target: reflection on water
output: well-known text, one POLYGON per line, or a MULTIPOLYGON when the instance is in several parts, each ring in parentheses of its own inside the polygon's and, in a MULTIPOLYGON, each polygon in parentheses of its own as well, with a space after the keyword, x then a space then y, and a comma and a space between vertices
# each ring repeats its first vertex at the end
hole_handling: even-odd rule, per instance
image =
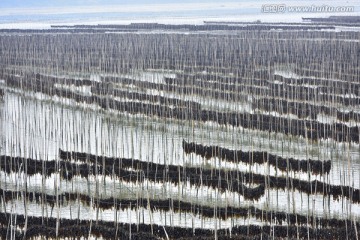
MULTIPOLYGON (((208 145, 215 145, 244 151, 257 150, 265 151, 285 157, 287 156, 301 159, 332 160, 332 167, 329 176, 314 176, 303 173, 288 173, 292 177, 307 180, 319 180, 330 184, 351 186, 360 189, 360 164, 358 144, 337 143, 331 140, 312 142, 302 138, 217 125, 213 123, 201 123, 137 116, 100 111, 94 108, 85 108, 80 103, 75 105, 70 101, 65 104, 47 100, 42 100, 7 91, 0 105, 1 127, 1 138, 0 153, 4 155, 18 156, 46 160, 58 159, 59 148, 68 151, 88 152, 92 154, 139 159, 143 161, 185 166, 220 167, 273 175, 286 175, 286 173, 276 172, 274 168, 263 165, 230 164, 218 159, 205 160, 193 154, 186 155, 182 148, 182 139, 208 145)), ((70 181, 61 180, 54 176, 45 179, 38 175, 26 178, 21 174, 7 174, 0 172, 1 188, 14 190, 23 189, 26 180, 28 190, 56 194, 56 186, 63 192, 78 192, 92 196, 96 194, 103 198, 109 197, 128 198, 147 197, 145 193, 155 199, 174 198, 204 204, 214 204, 218 206, 255 206, 262 209, 271 209, 295 213, 340 218, 360 217, 360 206, 343 199, 335 201, 330 197, 319 195, 312 196, 296 191, 269 190, 259 201, 244 200, 239 194, 230 192, 221 194, 216 190, 204 187, 196 188, 186 184, 179 186, 167 183, 161 184, 147 181, 141 184, 127 183, 106 177, 83 179, 78 177, 70 181)), ((157 221, 162 224, 170 224, 170 222, 163 223, 164 219, 173 219, 175 225, 191 227, 191 223, 185 221, 186 217, 181 214, 166 213, 154 212, 151 219, 147 210, 139 209, 147 221, 157 221)), ((90 208, 77 203, 70 203, 61 207, 61 213, 63 217, 73 216, 74 209, 79 208, 83 217, 96 218, 96 212, 90 208)), ((139 222, 137 211, 126 211, 119 213, 119 221, 132 222, 139 222)), ((192 216, 195 225, 199 227, 214 228, 214 220, 192 216)), ((1 211, 24 212, 23 206, 20 202, 14 201, 2 207, 1 211)), ((238 219, 219 222, 221 226, 230 227, 237 223, 251 222, 261 224, 253 219, 238 219)), ((32 215, 41 216, 43 210, 40 205, 32 204, 28 206, 32 215)), ((114 210, 106 210, 101 213, 101 218, 110 221, 114 220, 114 210)), ((48 208, 46 214, 51 214, 52 210, 48 208)))

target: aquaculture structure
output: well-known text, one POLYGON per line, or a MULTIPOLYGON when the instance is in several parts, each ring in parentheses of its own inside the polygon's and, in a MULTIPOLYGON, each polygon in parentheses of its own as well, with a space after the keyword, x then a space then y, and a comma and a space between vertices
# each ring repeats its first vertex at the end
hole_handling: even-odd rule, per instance
POLYGON ((360 107, 360 31, 346 31, 347 23, 324 21, 320 26, 314 22, 298 24, 207 22, 202 25, 177 25, 155 24, 54 26, 46 30, 0 30, 0 239, 61 238, 144 239, 340 239, 360 239, 360 152, 359 139, 360 107))

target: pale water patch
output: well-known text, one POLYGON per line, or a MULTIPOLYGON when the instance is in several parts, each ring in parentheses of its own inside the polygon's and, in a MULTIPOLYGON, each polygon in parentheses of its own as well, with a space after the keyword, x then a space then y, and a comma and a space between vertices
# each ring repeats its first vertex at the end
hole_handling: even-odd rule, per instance
MULTIPOLYGON (((283 134, 272 133, 222 125, 211 122, 181 121, 170 119, 153 118, 141 115, 121 114, 99 110, 90 106, 75 105, 69 100, 68 106, 56 104, 50 101, 40 101, 7 92, 5 96, 2 111, 2 138, 0 149, 2 154, 27 157, 45 160, 57 158, 59 148, 69 151, 86 152, 98 155, 131 158, 164 164, 201 166, 205 164, 216 167, 219 161, 205 161, 201 157, 185 154, 182 148, 182 140, 208 145, 216 145, 236 150, 249 151, 265 151, 285 158, 290 157, 298 159, 331 160, 332 164, 330 183, 360 187, 359 144, 338 143, 330 139, 313 141, 300 137, 287 136, 283 134)), ((248 169, 247 164, 234 165, 223 163, 223 167, 244 170, 248 169)), ((251 170, 263 174, 264 166, 259 166, 251 170)), ((276 174, 272 169, 269 174, 276 174)), ((64 99, 59 99, 63 105, 64 99)))

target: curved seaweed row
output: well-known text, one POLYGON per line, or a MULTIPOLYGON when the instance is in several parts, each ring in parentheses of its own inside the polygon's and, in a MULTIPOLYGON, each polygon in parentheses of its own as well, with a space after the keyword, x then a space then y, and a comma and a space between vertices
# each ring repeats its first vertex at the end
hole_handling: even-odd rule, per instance
POLYGON ((195 115, 191 114, 189 116, 199 121, 211 121, 226 125, 237 126, 252 129, 257 129, 263 131, 276 132, 296 136, 300 136, 314 140, 325 139, 331 138, 340 142, 359 142, 359 126, 350 127, 344 124, 340 123, 329 124, 316 121, 291 119, 284 117, 279 117, 270 115, 262 114, 237 113, 233 112, 225 113, 226 112, 206 111, 204 110, 195 115))
MULTIPOLYGON (((15 238, 18 239, 37 237, 48 237, 52 238, 59 237, 89 237, 90 234, 107 239, 146 239, 163 239, 167 238, 172 239, 214 239, 214 230, 165 226, 153 224, 134 224, 98 221, 62 219, 35 217, 33 216, 27 216, 28 223, 26 232, 18 230, 15 231, 15 238), (60 223, 57 233, 57 219, 60 223)), ((219 239, 228 239, 231 233, 232 239, 261 239, 286 238, 295 238, 306 239, 310 236, 315 239, 322 239, 326 240, 333 239, 339 239, 346 236, 350 239, 356 239, 360 237, 357 231, 358 226, 351 223, 345 227, 323 228, 317 228, 301 226, 263 226, 249 225, 245 226, 241 225, 232 227, 231 230, 227 229, 220 229, 216 231, 219 239)), ((18 215, 6 213, 0 213, 0 223, 3 227, 0 230, 1 238, 5 239, 10 235, 9 222, 11 218, 16 219, 16 225, 22 228, 25 226, 26 218, 24 215, 18 215)))
POLYGON ((268 163, 276 168, 280 169, 282 171, 301 171, 306 172, 310 171, 316 174, 328 174, 331 169, 331 160, 326 161, 314 160, 310 159, 306 160, 302 160, 291 158, 284 158, 280 156, 274 155, 267 152, 256 151, 252 151, 244 152, 240 150, 232 150, 224 148, 217 146, 206 146, 192 142, 187 142, 183 139, 182 146, 186 154, 193 153, 199 155, 204 158, 208 159, 213 157, 217 157, 227 161, 236 163, 241 162, 252 164, 256 163, 261 164, 268 163))
MULTIPOLYGON (((337 88, 330 87, 315 88, 299 85, 291 85, 275 83, 267 80, 243 79, 238 79, 238 83, 230 85, 222 82, 209 82, 197 80, 192 81, 186 81, 187 84, 178 85, 176 84, 167 84, 148 82, 127 78, 117 77, 119 78, 112 77, 113 81, 125 85, 133 85, 141 88, 158 90, 170 92, 174 92, 180 94, 190 95, 195 94, 201 96, 209 96, 213 98, 221 99, 229 101, 239 100, 243 99, 243 95, 246 94, 251 93, 252 95, 280 97, 284 99, 304 101, 317 101, 326 102, 333 104, 334 101, 345 106, 352 106, 360 103, 360 97, 355 97, 347 96, 348 91, 341 92, 340 90, 334 93, 328 91, 337 90, 337 88)), ((169 82, 173 82, 176 80, 165 78, 165 81, 169 82)), ((103 83, 98 83, 96 84, 100 85, 103 83)))
POLYGON ((94 84, 96 82, 89 79, 77 79, 65 77, 55 76, 48 75, 37 73, 35 74, 30 72, 26 72, 25 74, 25 78, 30 79, 34 79, 34 78, 38 81, 43 83, 54 84, 72 85, 79 86, 90 86, 94 84))
POLYGON ((168 179, 172 178, 175 183, 179 178, 175 176, 180 176, 181 179, 193 181, 201 185, 217 187, 221 185, 221 189, 227 189, 230 191, 239 191, 235 183, 242 182, 259 184, 259 187, 253 189, 255 194, 257 188, 259 192, 257 196, 261 195, 259 189, 267 188, 278 189, 289 189, 293 188, 299 191, 309 194, 317 194, 332 195, 336 199, 342 197, 346 197, 356 203, 360 203, 360 190, 349 186, 335 185, 328 184, 317 180, 311 181, 306 181, 294 178, 286 177, 268 176, 234 170, 213 169, 209 169, 193 167, 186 167, 171 165, 167 165, 144 162, 139 160, 123 158, 114 158, 83 153, 75 152, 68 152, 60 150, 60 158, 67 160, 71 159, 86 162, 90 162, 101 165, 103 164, 113 166, 121 169, 126 168, 130 168, 143 171, 146 177, 153 179, 159 179, 158 175, 165 174, 168 179))
POLYGON ((176 168, 175 172, 170 172, 165 165, 161 166, 153 164, 156 167, 160 167, 155 169, 150 168, 151 164, 146 167, 144 163, 144 168, 136 168, 141 171, 136 172, 127 170, 122 167, 111 165, 102 166, 102 165, 79 164, 63 161, 46 161, 5 156, 0 156, 1 166, 0 164, 0 169, 7 173, 23 171, 30 176, 38 173, 48 177, 52 174, 59 172, 61 177, 64 179, 69 180, 76 176, 87 178, 91 175, 97 175, 116 176, 126 182, 134 182, 138 183, 147 180, 158 182, 170 182, 174 184, 178 184, 187 181, 192 185, 197 187, 202 186, 217 188, 221 191, 225 191, 231 189, 237 192, 246 199, 252 200, 256 200, 263 196, 265 192, 264 185, 261 184, 257 187, 252 188, 246 187, 240 180, 235 180, 231 182, 219 179, 217 176, 208 176, 201 179, 195 174, 177 173, 177 167, 173 166, 176 168))
MULTIPOLYGON (((304 79, 315 79, 315 81, 321 79, 326 82, 329 79, 340 79, 339 83, 338 84, 340 88, 343 88, 350 87, 346 85, 340 86, 341 82, 358 83, 360 82, 359 79, 359 75, 356 69, 350 69, 346 72, 338 73, 340 72, 332 71, 325 71, 318 68, 318 67, 322 65, 322 64, 315 65, 317 64, 313 64, 313 65, 305 67, 303 66, 295 65, 293 68, 294 73, 298 75, 305 76, 304 79)), ((354 86, 356 90, 357 88, 356 87, 354 86)))
POLYGON ((247 86, 250 93, 256 93, 252 91, 261 87, 263 92, 266 96, 281 97, 288 98, 294 100, 308 101, 319 100, 332 103, 334 98, 346 105, 350 105, 360 100, 352 97, 344 96, 347 94, 353 94, 360 97, 360 84, 357 82, 345 82, 328 80, 303 78, 298 79, 290 78, 285 78, 278 75, 273 75, 270 69, 253 71, 251 76, 220 76, 216 73, 211 74, 207 73, 185 73, 177 74, 176 78, 165 78, 165 82, 169 85, 174 85, 180 87, 188 86, 189 87, 196 86, 209 89, 219 89, 233 93, 241 93, 242 86, 247 86), (343 93, 343 97, 335 96, 343 93))
MULTIPOLYGON (((78 86, 91 86, 91 94, 110 95, 118 97, 124 97, 133 100, 144 100, 161 104, 169 105, 173 105, 177 107, 187 107, 196 109, 200 110, 201 106, 199 103, 191 101, 186 101, 179 99, 141 93, 122 91, 118 89, 114 88, 113 84, 109 83, 104 83, 93 81, 86 79, 74 79, 50 76, 46 75, 29 73, 24 73, 24 76, 18 77, 20 76, 7 75, 7 84, 13 87, 17 87, 34 91, 38 91, 50 95, 59 95, 62 90, 67 95, 71 96, 73 92, 69 90, 55 88, 55 84, 59 84, 67 86, 73 85, 78 86), (20 79, 31 79, 31 81, 24 81, 20 79)), ((82 96, 84 95, 78 94, 82 96)))
POLYGON ((168 105, 172 105, 178 107, 187 107, 199 110, 201 109, 201 104, 193 101, 185 101, 180 99, 174 98, 170 98, 158 95, 151 95, 143 93, 125 91, 118 89, 117 89, 112 86, 111 86, 104 88, 103 84, 99 83, 95 85, 102 85, 100 86, 92 86, 91 91, 93 94, 104 95, 111 95, 114 97, 119 97, 126 98, 132 100, 148 101, 161 104, 168 105))
POLYGON ((238 86, 237 92, 233 91, 234 92, 226 92, 222 90, 215 88, 205 88, 198 85, 187 86, 167 85, 169 84, 157 83, 149 82, 126 78, 120 78, 115 81, 122 83, 122 85, 127 86, 132 85, 137 87, 141 89, 150 89, 185 95, 191 95, 206 96, 218 99, 229 100, 227 101, 243 99, 241 92, 247 91, 254 87, 245 85, 243 86, 238 86))
POLYGON ((236 69, 231 69, 230 73, 228 69, 217 69, 214 72, 214 66, 205 66, 201 69, 197 69, 193 67, 186 69, 181 73, 176 73, 176 78, 166 78, 165 82, 169 84, 182 85, 190 85, 194 83, 193 81, 202 81, 206 83, 210 83, 225 84, 223 85, 217 85, 224 89, 231 89, 235 84, 252 83, 261 86, 270 86, 275 83, 274 80, 282 83, 296 85, 306 88, 313 86, 315 86, 322 90, 328 89, 329 91, 340 90, 345 94, 347 93, 359 96, 360 92, 360 85, 359 81, 352 79, 341 80, 333 78, 311 77, 297 76, 296 78, 292 77, 285 77, 275 72, 276 68, 273 66, 269 66, 268 68, 260 69, 257 68, 249 70, 248 66, 240 66, 236 69))
POLYGON ((348 83, 348 88, 344 88, 339 82, 334 82, 333 85, 325 86, 318 86, 314 83, 317 87, 308 86, 303 82, 311 82, 304 80, 296 80, 296 84, 294 84, 295 80, 291 79, 283 79, 282 83, 271 81, 269 79, 269 73, 264 73, 258 80, 255 71, 251 79, 243 77, 223 77, 216 75, 210 77, 206 74, 198 74, 190 75, 178 74, 177 78, 165 78, 165 82, 168 84, 166 88, 162 84, 148 83, 133 83, 152 88, 156 88, 156 86, 178 92, 178 89, 185 89, 185 93, 189 89, 194 89, 193 91, 197 94, 201 95, 201 93, 215 93, 212 95, 226 100, 222 95, 217 96, 215 90, 220 89, 227 94, 229 94, 228 99, 239 99, 239 95, 250 93, 259 97, 263 96, 282 97, 280 98, 296 101, 317 101, 326 102, 331 104, 335 101, 346 106, 351 106, 360 102, 360 84, 356 83, 352 85, 348 83), (358 97, 347 96, 347 94, 353 94, 358 97))
POLYGON ((331 78, 325 78, 322 76, 314 77, 310 77, 290 78, 284 77, 280 75, 274 74, 274 80, 289 84, 298 85, 308 86, 309 87, 316 86, 316 88, 322 92, 327 92, 329 91, 338 94, 353 94, 360 97, 360 84, 358 79, 354 79, 340 80, 331 78))
POLYGON ((285 99, 269 98, 252 98, 252 107, 267 111, 275 111, 281 114, 293 114, 300 118, 304 118, 308 117, 316 121, 318 114, 324 113, 331 116, 336 115, 337 120, 348 122, 352 120, 355 121, 360 121, 360 113, 352 111, 346 112, 341 111, 333 107, 329 107, 322 105, 317 105, 309 103, 289 101, 285 99))
MULTIPOLYGON (((141 93, 134 92, 124 91, 117 89, 110 83, 105 83, 94 81, 87 79, 75 79, 60 77, 50 76, 41 74, 25 73, 24 78, 29 79, 34 79, 35 76, 36 81, 38 81, 37 85, 43 85, 51 87, 51 85, 58 84, 66 85, 85 86, 91 86, 91 92, 94 94, 107 95, 111 94, 112 96, 121 97, 125 97, 132 100, 145 100, 153 102, 158 102, 161 104, 172 105, 186 107, 192 107, 195 109, 201 109, 201 104, 191 101, 185 101, 180 99, 172 98, 165 97, 157 95, 152 95, 141 93)), ((51 89, 48 90, 51 91, 51 89)))
MULTIPOLYGON (((175 199, 149 199, 145 198, 129 199, 120 199, 111 197, 106 199, 100 198, 93 198, 87 195, 76 193, 62 193, 58 195, 50 195, 43 193, 36 192, 14 191, 0 189, 0 196, 1 200, 7 202, 17 198, 18 195, 25 196, 28 201, 35 202, 38 204, 43 204, 44 202, 53 208, 58 200, 59 205, 70 201, 79 201, 88 206, 105 210, 114 208, 118 210, 145 208, 153 211, 171 211, 179 213, 187 212, 209 218, 216 217, 225 220, 229 218, 238 217, 246 218, 253 217, 263 222, 274 223, 281 225, 285 223, 288 225, 294 225, 299 226, 308 224, 315 227, 346 227, 346 225, 351 225, 351 220, 342 220, 334 218, 324 218, 291 213, 273 211, 260 209, 252 206, 246 207, 234 207, 230 206, 224 207, 216 207, 216 214, 214 214, 214 206, 209 206, 196 204, 175 199)), ((360 223, 357 223, 357 224, 360 229, 360 223)))
MULTIPOLYGON (((79 102, 95 103, 106 110, 110 108, 122 112, 127 112, 132 114, 136 114, 140 113, 152 116, 171 118, 183 120, 211 121, 226 125, 237 126, 264 131, 283 133, 288 135, 301 136, 314 140, 331 138, 340 142, 359 142, 359 126, 350 127, 345 124, 339 123, 329 124, 316 121, 291 119, 264 114, 257 114, 234 112, 223 112, 207 110, 202 110, 183 108, 174 108, 153 104, 149 104, 138 102, 122 102, 104 97, 94 96, 86 96, 65 90, 42 87, 43 86, 34 86, 28 90, 38 91, 47 94, 74 99, 79 102)), ((21 86, 27 85, 25 79, 16 77, 12 77, 8 82, 12 86, 14 85, 21 86)))
MULTIPOLYGON (((114 224, 98 222, 86 221, 82 220, 80 224, 77 220, 60 219, 61 222, 67 224, 58 228, 56 226, 49 226, 49 224, 36 224, 33 222, 39 222, 39 217, 34 217, 30 216, 28 218, 30 222, 27 226, 26 231, 16 230, 13 234, 14 239, 31 239, 33 238, 38 239, 49 238, 53 239, 58 238, 87 238, 93 236, 100 237, 104 239, 134 239, 138 240, 147 239, 151 240, 162 239, 153 234, 142 226, 142 231, 135 231, 137 226, 128 226, 130 229, 125 229, 126 224, 119 224, 115 227, 114 224), (131 227, 135 227, 133 231, 130 231, 131 227)), ((9 227, 2 227, 0 230, 0 239, 10 239, 11 231, 9 227)), ((26 217, 21 215, 17 215, 17 219, 26 217)), ((8 225, 2 224, 6 226, 8 225)))

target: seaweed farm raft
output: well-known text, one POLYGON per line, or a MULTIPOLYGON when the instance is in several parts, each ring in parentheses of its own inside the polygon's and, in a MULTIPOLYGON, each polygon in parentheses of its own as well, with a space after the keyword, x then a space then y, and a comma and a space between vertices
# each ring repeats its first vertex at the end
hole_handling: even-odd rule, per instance
POLYGON ((175 25, 155 24, 54 26, 45 30, 0 30, 0 239, 96 239, 340 239, 360 239, 360 148, 359 144, 360 108, 360 31, 339 30, 330 22, 281 25, 259 23, 249 24, 208 22, 202 25, 175 25))

